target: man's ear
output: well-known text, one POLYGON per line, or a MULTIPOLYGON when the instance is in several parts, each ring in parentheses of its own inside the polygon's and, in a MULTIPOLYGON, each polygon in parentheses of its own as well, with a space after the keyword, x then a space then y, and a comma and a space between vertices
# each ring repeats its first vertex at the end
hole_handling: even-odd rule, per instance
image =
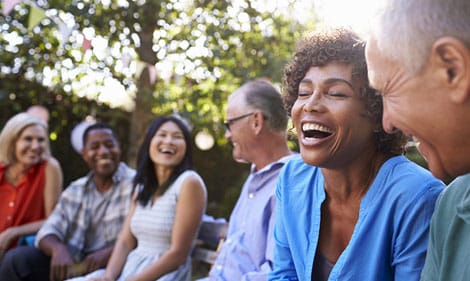
POLYGON ((263 114, 260 112, 255 112, 253 115, 253 121, 252 126, 256 134, 258 134, 260 133, 262 128, 263 128, 264 122, 263 114))
POLYGON ((450 90, 449 94, 453 102, 460 103, 466 102, 470 96, 470 50, 459 40, 453 37, 442 37, 435 41, 433 45, 431 54, 434 58, 438 66, 445 71, 447 85, 450 90))

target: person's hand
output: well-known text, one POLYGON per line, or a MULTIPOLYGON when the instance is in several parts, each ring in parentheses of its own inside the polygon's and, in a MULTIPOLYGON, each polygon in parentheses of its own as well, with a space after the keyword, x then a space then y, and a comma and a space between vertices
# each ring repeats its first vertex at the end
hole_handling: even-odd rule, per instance
POLYGON ((87 272, 86 266, 82 263, 76 263, 69 266, 67 272, 67 278, 73 278, 79 276, 85 275, 87 272))
POLYGON ((126 281, 138 281, 143 279, 140 279, 136 276, 132 276, 134 277, 130 277, 129 279, 126 279, 126 281))
POLYGON ((7 250, 1 249, 0 250, 0 263, 1 265, 2 261, 4 255, 6 251, 7 250))
POLYGON ((108 277, 100 277, 96 278, 89 279, 86 281, 114 281, 116 280, 108 277))
POLYGON ((109 258, 110 252, 106 249, 102 249, 104 250, 99 250, 92 253, 86 256, 82 263, 85 269, 86 269, 86 273, 92 272, 98 269, 103 268, 105 267, 109 258))
POLYGON ((4 255, 10 246, 12 242, 16 237, 16 235, 13 229, 11 228, 9 228, 0 233, 0 265, 4 255))
POLYGON ((0 233, 0 251, 6 251, 10 246, 12 242, 16 237, 16 233, 15 235, 13 228, 9 228, 0 233))
POLYGON ((52 252, 50 268, 50 281, 61 281, 67 279, 69 272, 69 268, 72 268, 74 263, 72 258, 66 246, 62 245, 55 248, 53 252, 52 252))

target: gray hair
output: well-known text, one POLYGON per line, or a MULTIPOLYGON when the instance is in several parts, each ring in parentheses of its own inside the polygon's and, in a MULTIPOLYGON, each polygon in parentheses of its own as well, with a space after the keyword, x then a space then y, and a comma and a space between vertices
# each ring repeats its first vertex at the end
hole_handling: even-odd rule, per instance
MULTIPOLYGON (((38 125, 44 127, 47 133, 47 123, 43 120, 37 117, 27 113, 19 113, 10 118, 5 125, 0 133, 0 162, 5 165, 9 165, 17 161, 15 153, 15 146, 16 142, 25 128, 31 126, 38 125)), ((50 149, 49 140, 46 136, 46 147, 43 156, 45 158, 50 156, 50 149)))
POLYGON ((247 106, 254 110, 258 110, 262 112, 264 118, 268 126, 272 131, 284 133, 287 128, 288 116, 283 104, 282 98, 280 92, 270 83, 261 79, 257 79, 246 83, 239 88, 236 92, 242 92, 247 106))
POLYGON ((429 56, 433 43, 439 38, 445 36, 450 36, 462 41, 468 47, 470 47, 470 0, 388 0, 371 27, 371 37, 376 40, 378 49, 386 57, 403 65, 410 74, 415 74, 421 71, 425 65, 429 56))

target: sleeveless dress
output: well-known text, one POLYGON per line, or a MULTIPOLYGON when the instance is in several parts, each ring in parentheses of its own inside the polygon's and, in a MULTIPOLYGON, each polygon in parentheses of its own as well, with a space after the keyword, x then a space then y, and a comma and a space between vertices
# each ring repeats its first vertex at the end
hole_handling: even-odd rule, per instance
MULTIPOLYGON (((170 248, 172 230, 175 218, 177 200, 182 186, 182 182, 190 175, 195 175, 201 183, 206 192, 203 180, 196 172, 188 170, 181 174, 165 193, 152 204, 150 201, 145 207, 137 203, 134 214, 130 223, 131 232, 136 237, 137 243, 137 247, 129 253, 121 273, 117 281, 123 281, 141 272, 160 257, 166 251, 170 248)), ((189 255, 185 262, 175 270, 163 276, 155 281, 189 281, 191 276, 191 260, 189 255)), ((90 278, 100 277, 105 274, 105 269, 100 269, 85 276, 71 279, 68 281, 84 281, 90 278)))
MULTIPOLYGON (((18 226, 45 219, 44 193, 46 178, 46 173, 47 161, 43 161, 35 165, 31 166, 20 180, 16 186, 14 186, 7 182, 5 174, 7 167, 0 163, 0 233, 11 227, 18 226)), ((10 249, 18 245, 16 240, 10 244, 10 249)))

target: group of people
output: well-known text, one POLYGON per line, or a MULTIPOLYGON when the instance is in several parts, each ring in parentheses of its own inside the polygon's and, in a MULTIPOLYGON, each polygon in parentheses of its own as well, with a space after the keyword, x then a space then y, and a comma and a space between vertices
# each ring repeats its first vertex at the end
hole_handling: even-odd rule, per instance
MULTIPOLYGON (((190 130, 186 123, 176 115, 157 117, 150 126, 140 148, 135 171, 121 161, 120 143, 112 128, 104 123, 96 123, 86 128, 83 134, 83 147, 81 154, 91 171, 87 175, 71 183, 49 207, 41 219, 25 217, 18 224, 27 224, 30 219, 38 226, 28 233, 36 233, 34 246, 23 245, 9 249, 0 261, 0 280, 190 280, 191 269, 190 256, 206 205, 207 196, 204 181, 194 170, 192 162, 192 152, 190 130)), ((243 191, 230 218, 229 236, 208 279, 213 280, 236 280, 251 277, 266 279, 272 265, 274 244, 270 238, 274 228, 275 188, 277 177, 282 167, 293 155, 287 145, 286 136, 288 117, 280 94, 269 82, 256 80, 247 83, 230 95, 227 109, 226 136, 233 145, 233 157, 236 161, 252 164, 251 172, 243 187, 243 191)), ((19 113, 9 120, 0 134, 0 139, 8 135, 11 142, 8 151, 18 151, 23 137, 30 141, 24 152, 35 158, 23 164, 26 175, 34 167, 51 161, 47 133, 47 124, 30 113, 19 113), (36 129, 35 123, 23 122, 21 118, 32 119, 41 125, 41 135, 28 136, 31 127, 36 129), (17 129, 10 133, 10 127, 17 129)), ((21 186, 2 176, 0 187, 12 194, 20 190, 31 190, 27 183, 21 186)), ((13 198, 27 210, 28 203, 18 196, 13 198)), ((42 189, 43 193, 30 195, 36 199, 46 197, 47 191, 42 189)), ((9 162, 1 162, 6 172, 13 167, 9 162)), ((22 164, 22 159, 18 153, 11 157, 22 164)), ((37 212, 30 209, 27 213, 37 212)))
MULTIPOLYGON (((464 281, 469 277, 470 217, 470 95, 470 4, 467 0, 388 0, 366 41, 347 29, 339 28, 317 31, 302 39, 285 69, 282 96, 268 81, 256 80, 246 83, 228 97, 224 135, 233 145, 232 155, 235 161, 252 165, 230 218, 227 237, 206 280, 310 280, 314 281, 353 280, 415 280, 464 281), (403 157, 405 145, 412 137, 429 165, 429 171, 403 157), (300 152, 292 153, 285 140, 289 115, 296 130, 300 152)), ((140 150, 135 172, 120 161, 119 142, 111 127, 101 123, 93 124, 84 131, 82 156, 91 170, 89 174, 75 181, 60 194, 61 169, 49 153, 46 122, 27 113, 19 113, 7 123, 0 134, 0 200, 9 200, 12 204, 1 204, 0 240, 0 280, 66 280, 190 280, 190 255, 206 205, 207 196, 204 182, 192 166, 190 130, 180 118, 173 116, 159 117, 150 125, 140 150), (35 246, 15 246, 17 237, 37 232, 35 246), (33 218, 21 203, 33 198, 44 198, 33 202, 33 218)))

